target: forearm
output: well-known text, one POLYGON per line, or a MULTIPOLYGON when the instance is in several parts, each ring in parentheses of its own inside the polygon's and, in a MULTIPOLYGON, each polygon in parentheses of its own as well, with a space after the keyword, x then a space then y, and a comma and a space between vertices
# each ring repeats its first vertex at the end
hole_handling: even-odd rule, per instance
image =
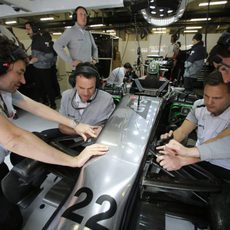
POLYGON ((184 153, 183 156, 190 157, 200 158, 200 154, 198 148, 197 147, 193 147, 191 148, 185 147, 184 153))
POLYGON ((176 129, 173 133, 173 139, 177 140, 179 142, 183 141, 187 136, 187 133, 183 132, 183 129, 181 128, 176 129))
POLYGON ((67 54, 64 49, 62 45, 58 43, 60 42, 56 41, 54 44, 54 49, 60 58, 64 60, 66 62, 71 63, 72 61, 71 57, 67 55, 67 54))
POLYGON ((60 124, 59 125, 59 131, 64 134, 69 135, 76 135, 76 134, 75 130, 64 125, 60 124))
POLYGON ((221 138, 212 142, 205 143, 196 147, 198 148, 201 160, 220 159, 229 159, 230 157, 229 145, 230 141, 230 136, 226 136, 226 137, 221 138))
POLYGON ((174 139, 180 142, 186 138, 196 127, 196 124, 195 123, 191 121, 186 118, 180 127, 176 129, 173 133, 174 139))
POLYGON ((220 159, 226 159, 230 158, 229 150, 230 134, 230 128, 227 128, 224 130, 215 137, 207 140, 205 143, 199 146, 197 146, 201 160, 220 159))
POLYGON ((200 158, 196 157, 184 157, 180 156, 179 158, 180 158, 181 167, 192 164, 196 163, 201 161, 200 158))
POLYGON ((230 128, 225 128, 224 130, 215 137, 211 138, 206 141, 205 140, 205 144, 212 142, 214 142, 225 137, 226 137, 230 138, 230 128))
POLYGON ((26 157, 43 162, 62 165, 67 166, 73 167, 74 159, 74 158, 50 146, 37 137, 31 133, 14 126, 13 127, 9 126, 9 130, 12 130, 8 133, 6 133, 6 136, 2 144, 3 144, 4 148, 5 148, 22 156, 26 157))

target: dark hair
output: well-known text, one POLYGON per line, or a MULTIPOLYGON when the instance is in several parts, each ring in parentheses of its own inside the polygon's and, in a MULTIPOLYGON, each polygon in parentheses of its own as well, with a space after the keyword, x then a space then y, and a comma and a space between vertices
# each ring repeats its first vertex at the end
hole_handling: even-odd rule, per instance
POLYGON ((228 88, 228 92, 230 93, 230 84, 228 84, 224 83, 222 76, 222 74, 217 70, 215 70, 212 72, 205 78, 204 83, 205 87, 206 85, 215 86, 222 84, 226 85, 224 84, 226 84, 228 88))
POLYGON ((79 6, 75 8, 74 12, 75 12, 79 9, 83 9, 86 13, 87 15, 88 13, 86 8, 82 6, 79 6))
POLYGON ((209 54, 208 61, 210 63, 214 62, 213 61, 216 57, 218 55, 224 58, 229 58, 230 56, 230 28, 227 29, 229 30, 224 31, 224 32, 220 37, 217 42, 217 43, 211 50, 209 54))
POLYGON ((211 64, 213 62, 217 55, 218 57, 218 55, 224 58, 229 58, 230 56, 230 51, 224 46, 218 44, 214 46, 211 50, 209 54, 208 60, 211 64))
POLYGON ((9 62, 9 63, 18 61, 19 60, 23 60, 27 65, 28 61, 28 57, 25 51, 14 43, 14 42, 5 36, 0 36, 0 61, 9 62))
POLYGON ((39 32, 40 31, 40 27, 38 23, 36 22, 30 21, 28 21, 24 23, 24 27, 25 26, 28 24, 29 24, 34 34, 39 32))
POLYGON ((228 29, 224 31, 220 37, 217 42, 217 44, 227 47, 228 50, 230 47, 230 28, 228 28, 228 29))
MULTIPOLYGON (((77 23, 77 12, 79 9, 83 9, 86 13, 88 16, 88 12, 86 8, 82 6, 77 6, 79 7, 76 7, 72 15, 72 20, 74 25, 76 21, 77 23)), ((88 17, 87 20, 88 22, 88 17)))
POLYGON ((77 76, 81 74, 82 75, 86 78, 89 79, 96 78, 96 87, 99 88, 100 84, 100 74, 98 72, 96 67, 92 64, 88 62, 84 62, 86 63, 81 63, 77 65, 74 71, 73 71, 69 77, 69 81, 70 85, 74 88, 76 83, 76 80, 77 76))
POLYGON ((97 68, 92 64, 88 62, 84 62, 86 63, 81 63, 76 66, 75 71, 76 75, 81 74, 85 77, 89 79, 92 78, 99 77, 99 74, 97 68))
POLYGON ((181 45, 181 42, 179 41, 177 41, 177 43, 180 49, 181 45))
POLYGON ((202 39, 202 34, 198 32, 199 33, 197 33, 193 36, 193 40, 194 39, 198 41, 201 41, 202 39))
POLYGON ((130 63, 125 63, 123 67, 127 69, 132 69, 132 67, 130 63))
POLYGON ((171 37, 171 39, 175 40, 174 41, 175 43, 178 39, 178 35, 176 34, 172 34, 171 37))

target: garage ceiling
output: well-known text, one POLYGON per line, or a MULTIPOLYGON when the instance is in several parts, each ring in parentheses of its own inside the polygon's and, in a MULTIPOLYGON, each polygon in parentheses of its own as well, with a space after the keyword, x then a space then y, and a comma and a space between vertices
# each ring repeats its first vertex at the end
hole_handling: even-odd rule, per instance
MULTIPOLYGON (((103 24, 102 27, 93 28, 93 30, 103 31, 111 29, 118 31, 132 31, 136 30, 147 33, 151 32, 152 28, 157 27, 147 23, 140 10, 149 7, 150 2, 155 2, 158 9, 166 7, 165 9, 171 8, 176 9, 181 0, 173 1, 175 0, 103 0, 97 1, 93 0, 83 1, 65 0, 61 1, 51 0, 0 0, 0 23, 4 25, 6 20, 15 20, 18 22, 12 26, 22 28, 23 28, 26 21, 30 20, 38 22, 42 28, 48 29, 51 32, 62 32, 66 26, 70 26, 72 22, 70 17, 73 10, 77 5, 82 5, 89 9, 89 13, 90 17, 88 25, 103 24), (40 17, 54 17, 53 21, 40 22, 40 17)), ((167 26, 171 34, 179 30, 183 31, 186 26, 203 26, 200 30, 200 32, 219 33, 226 29, 230 24, 230 5, 229 1, 223 5, 206 6, 200 7, 198 3, 211 2, 215 2, 212 0, 186 0, 187 5, 182 17, 176 22, 167 26), (207 18, 207 17, 212 19, 207 22, 191 22, 191 18, 207 18)))

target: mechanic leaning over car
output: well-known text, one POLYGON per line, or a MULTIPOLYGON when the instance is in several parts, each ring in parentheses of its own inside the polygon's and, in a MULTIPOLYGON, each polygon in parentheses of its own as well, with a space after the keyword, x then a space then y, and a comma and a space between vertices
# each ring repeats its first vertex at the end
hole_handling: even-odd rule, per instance
MULTIPOLYGON (((193 148, 187 148, 183 146, 175 140, 172 141, 166 146, 167 152, 174 151, 173 155, 177 154, 177 156, 159 156, 158 160, 163 166, 169 170, 176 170, 185 165, 205 160, 215 160, 222 159, 222 162, 229 159, 230 128, 229 127, 222 131, 221 131, 219 125, 217 133, 210 140, 206 137, 204 141, 195 147, 193 148), (166 161, 161 161, 164 159, 166 161), (171 160, 168 158, 172 158, 171 160)), ((221 36, 218 40, 216 45, 211 49, 208 60, 222 75, 223 81, 226 85, 225 88, 229 90, 230 84, 230 29, 227 29, 221 36)), ((221 167, 215 166, 219 168, 219 172, 220 176, 224 176, 228 175, 229 171, 224 169, 221 167)), ((225 163, 225 168, 230 169, 230 164, 225 163)), ((169 135, 172 135, 172 131, 168 134, 161 136, 164 138, 169 135)), ((209 129, 207 130, 212 129, 213 123, 209 123, 209 129)), ((211 109, 215 108, 213 103, 209 106, 211 109)), ((229 92, 228 90, 228 95, 226 91, 226 97, 229 97, 229 92)), ((221 100, 221 98, 214 98, 214 100, 221 100)), ((226 100, 228 106, 230 102, 226 100)), ((209 164, 210 168, 212 166, 214 165, 209 164)), ((229 111, 229 107, 225 109, 229 111)), ((228 125, 229 123, 229 115, 228 118, 228 125)), ((211 92, 212 95, 215 92, 211 92)), ((221 91, 220 94, 224 94, 221 91)), ((221 117, 224 114, 220 114, 221 117)), ((224 87, 223 84, 222 82, 222 87, 224 87)), ((163 146, 161 149, 166 147, 163 146)), ((215 88, 218 89, 218 86, 215 88)), ((173 135, 176 136, 177 134, 173 135)))
MULTIPOLYGON (((96 144, 86 147, 78 156, 74 157, 68 155, 50 146, 31 133, 16 126, 8 118, 8 112, 7 107, 0 93, 0 143, 1 147, 0 158, 1 162, 0 167, 1 180, 8 170, 4 162, 5 155, 10 151, 11 151, 25 157, 48 163, 56 164, 73 167, 81 167, 92 155, 103 155, 108 151, 108 147, 100 144, 96 144)), ((24 75, 28 58, 25 52, 21 48, 17 47, 14 43, 4 36, 0 36, 0 91, 4 91, 12 93, 13 104, 24 110, 45 119, 60 123, 75 130, 76 134, 80 135, 86 140, 87 136, 96 137, 95 127, 87 124, 77 123, 73 120, 64 116, 52 109, 25 96, 17 91, 21 84, 25 84, 25 80, 24 75)), ((22 222, 20 213, 18 208, 9 203, 2 194, 2 190, 0 190, 0 229, 20 229, 22 222)))
MULTIPOLYGON (((229 112, 230 98, 230 30, 224 32, 218 41, 216 46, 214 46, 210 53, 209 60, 220 73, 223 81, 221 84, 222 90, 218 85, 208 86, 210 89, 208 92, 204 91, 204 101, 206 105, 204 108, 203 106, 194 108, 188 118, 196 118, 192 122, 196 121, 198 126, 198 140, 200 143, 196 147, 190 148, 185 147, 176 140, 172 140, 167 144, 158 148, 159 152, 164 155, 158 155, 157 160, 161 166, 170 171, 179 169, 183 166, 196 163, 209 171, 221 181, 220 192, 210 194, 208 203, 210 211, 212 229, 228 229, 230 224, 230 220, 228 217, 230 214, 230 185, 229 181, 230 175, 230 156, 229 152, 230 142, 230 130, 229 126, 230 120, 229 112), (218 119, 220 123, 216 123, 218 119)), ((170 133, 162 136, 162 138, 170 136, 173 132, 171 131, 170 133)), ((175 138, 182 138, 182 136, 177 136, 178 133, 174 133, 175 138)), ((199 102, 195 102, 196 106, 199 102)))
MULTIPOLYGON (((224 131, 225 135, 229 134, 230 124, 230 85, 223 82, 222 76, 219 71, 216 70, 210 74, 206 77, 205 81, 204 92, 204 98, 199 100, 195 101, 191 110, 184 121, 181 126, 174 131, 162 135, 161 138, 163 139, 167 138, 173 134, 174 140, 164 147, 161 148, 161 152, 167 155, 159 156, 157 159, 161 166, 162 166, 168 170, 176 170, 180 168, 185 165, 195 163, 201 160, 198 157, 194 158, 186 158, 182 156, 172 156, 167 154, 164 150, 168 149, 172 144, 172 148, 176 146, 178 147, 182 147, 177 141, 181 141, 187 137, 191 132, 197 128, 197 138, 196 147, 201 145, 210 139, 215 137, 224 131)), ((206 153, 201 152, 200 156, 202 160, 210 161, 210 168, 212 165, 216 165, 225 169, 228 170, 230 169, 230 161, 223 160, 221 154, 221 148, 216 153, 218 159, 210 159, 210 156, 206 153)))

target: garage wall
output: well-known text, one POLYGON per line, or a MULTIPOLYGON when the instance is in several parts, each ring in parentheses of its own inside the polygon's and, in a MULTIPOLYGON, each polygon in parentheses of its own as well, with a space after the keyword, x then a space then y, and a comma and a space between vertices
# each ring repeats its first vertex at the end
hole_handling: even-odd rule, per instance
MULTIPOLYGON (((126 34, 125 40, 119 39, 119 48, 121 59, 122 64, 129 61, 133 66, 137 61, 137 47, 140 46, 143 63, 148 55, 152 54, 165 56, 167 50, 170 43, 171 34, 150 34, 144 39, 137 42, 135 34, 126 34)), ((60 59, 58 59, 57 63, 59 79, 62 91, 70 87, 69 86, 67 79, 68 74, 71 70, 71 66, 65 63, 60 59)), ((14 28, 14 32, 20 41, 24 44, 25 48, 29 47, 31 41, 27 34, 26 34, 24 29, 14 28)), ((193 34, 188 34, 184 35, 181 35, 179 40, 182 45, 181 49, 188 49, 191 45, 193 34)), ((207 34, 207 51, 209 52, 216 43, 221 34, 207 34)), ((55 41, 59 37, 54 35, 53 40, 55 41)), ((31 50, 28 50, 29 55, 31 50)), ((204 39, 204 33, 203 35, 203 41, 204 39)))

